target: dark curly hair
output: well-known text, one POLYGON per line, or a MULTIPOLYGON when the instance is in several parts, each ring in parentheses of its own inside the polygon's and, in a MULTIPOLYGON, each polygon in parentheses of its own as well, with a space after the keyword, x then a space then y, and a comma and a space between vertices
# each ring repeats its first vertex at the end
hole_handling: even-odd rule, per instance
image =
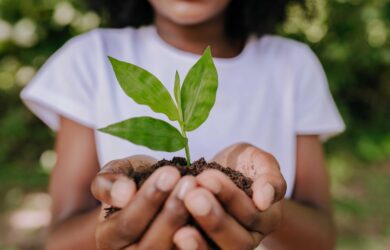
MULTIPOLYGON (((265 33, 274 33, 277 25, 285 20, 287 5, 292 2, 303 4, 305 0, 232 0, 227 9, 227 14, 225 28, 227 35, 232 38, 243 38, 250 34, 255 34, 259 36, 265 33)), ((128 26, 137 27, 153 23, 154 13, 153 8, 147 0, 89 0, 92 8, 105 16, 107 20, 107 25, 111 27, 123 27, 128 26)))

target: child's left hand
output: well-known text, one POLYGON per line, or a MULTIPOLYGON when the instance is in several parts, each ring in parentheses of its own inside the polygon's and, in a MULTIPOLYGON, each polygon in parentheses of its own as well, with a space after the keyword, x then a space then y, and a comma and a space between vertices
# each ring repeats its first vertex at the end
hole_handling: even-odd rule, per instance
MULTIPOLYGON (((189 192, 186 196, 184 202, 188 210, 211 239, 222 249, 253 249, 257 247, 265 236, 274 231, 278 226, 281 220, 281 205, 279 201, 283 198, 286 191, 286 183, 281 173, 277 162, 273 156, 253 146, 246 144, 236 144, 226 149, 217 155, 214 160, 222 165, 232 167, 255 180, 252 186, 253 194, 252 200, 226 176, 221 172, 214 170, 209 170, 197 176, 198 187, 189 192)), ((175 244, 181 249, 208 249, 206 242, 194 227, 185 227, 177 231, 174 237, 175 244)))

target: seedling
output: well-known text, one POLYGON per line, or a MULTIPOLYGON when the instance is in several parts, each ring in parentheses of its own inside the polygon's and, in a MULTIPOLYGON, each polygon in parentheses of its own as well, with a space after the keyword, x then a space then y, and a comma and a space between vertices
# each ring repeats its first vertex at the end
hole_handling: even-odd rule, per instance
POLYGON ((158 78, 149 72, 135 65, 121 61, 111 57, 109 58, 117 79, 124 92, 138 104, 149 106, 155 113, 163 113, 172 121, 177 121, 181 129, 180 131, 170 124, 162 120, 144 116, 131 118, 108 126, 98 130, 127 140, 135 144, 145 146, 153 150, 171 152, 175 152, 184 148, 186 155, 187 165, 190 165, 191 161, 187 133, 196 129, 206 121, 215 102, 218 85, 218 78, 216 69, 211 54, 209 46, 200 58, 191 68, 185 78, 181 87, 180 78, 178 72, 176 71, 174 83, 174 96, 175 102, 165 87, 158 78))

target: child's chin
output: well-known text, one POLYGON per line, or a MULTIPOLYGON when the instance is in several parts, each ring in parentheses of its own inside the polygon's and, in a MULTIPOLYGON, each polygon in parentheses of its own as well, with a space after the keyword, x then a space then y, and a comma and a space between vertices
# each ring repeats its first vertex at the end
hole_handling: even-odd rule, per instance
POLYGON ((185 26, 189 26, 194 25, 201 24, 209 20, 210 18, 206 16, 202 15, 177 15, 173 16, 173 15, 169 17, 174 23, 185 26))
POLYGON ((170 0, 166 0, 162 2, 151 1, 154 6, 155 10, 161 14, 175 23, 182 25, 194 25, 203 23, 213 18, 222 12, 225 7, 229 1, 226 1, 226 3, 217 3, 220 2, 225 2, 223 1, 196 1, 170 0), (165 4, 170 2, 170 4, 165 4))

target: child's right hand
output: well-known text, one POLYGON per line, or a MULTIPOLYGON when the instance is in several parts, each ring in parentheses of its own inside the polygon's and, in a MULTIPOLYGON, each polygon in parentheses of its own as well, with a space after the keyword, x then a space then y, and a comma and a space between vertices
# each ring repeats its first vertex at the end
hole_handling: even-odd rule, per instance
POLYGON ((113 161, 108 164, 98 173, 93 182, 91 188, 93 195, 102 202, 102 208, 96 232, 96 240, 98 249, 151 249, 157 245, 159 249, 172 249, 174 244, 172 240, 175 232, 186 224, 189 216, 188 212, 184 206, 183 201, 185 194, 197 185, 194 177, 188 176, 181 178, 177 169, 168 166, 160 168, 152 174, 137 192, 135 183, 126 176, 130 172, 137 168, 150 165, 157 161, 149 156, 135 156, 124 159, 113 161), (111 215, 106 219, 103 218, 105 213, 104 208, 111 206, 121 208, 121 210, 111 215))

